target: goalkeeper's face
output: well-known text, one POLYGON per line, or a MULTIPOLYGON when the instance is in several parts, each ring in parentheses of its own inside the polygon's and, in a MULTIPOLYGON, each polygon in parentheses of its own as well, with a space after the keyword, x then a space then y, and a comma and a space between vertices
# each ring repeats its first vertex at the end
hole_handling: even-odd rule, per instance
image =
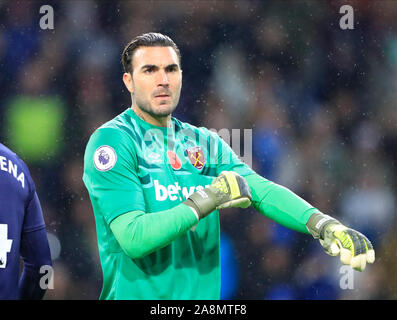
POLYGON ((179 101, 182 82, 182 73, 178 56, 172 47, 139 47, 134 53, 132 64, 133 69, 132 78, 130 74, 124 74, 124 82, 131 93, 133 93, 134 107, 138 107, 144 112, 155 118, 159 118, 168 117, 175 109, 179 101))

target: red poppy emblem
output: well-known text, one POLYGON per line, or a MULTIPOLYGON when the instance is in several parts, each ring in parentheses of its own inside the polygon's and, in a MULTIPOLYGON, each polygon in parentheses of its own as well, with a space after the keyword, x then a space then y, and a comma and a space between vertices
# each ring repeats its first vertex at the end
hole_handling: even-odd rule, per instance
POLYGON ((168 152, 167 150, 167 154, 169 162, 170 163, 172 168, 176 170, 179 170, 182 166, 182 164, 180 160, 176 154, 175 153, 175 152, 169 150, 168 152))
POLYGON ((204 154, 201 147, 199 145, 198 147, 194 147, 187 149, 186 150, 187 155, 191 163, 195 168, 199 170, 203 168, 205 164, 205 159, 204 154))

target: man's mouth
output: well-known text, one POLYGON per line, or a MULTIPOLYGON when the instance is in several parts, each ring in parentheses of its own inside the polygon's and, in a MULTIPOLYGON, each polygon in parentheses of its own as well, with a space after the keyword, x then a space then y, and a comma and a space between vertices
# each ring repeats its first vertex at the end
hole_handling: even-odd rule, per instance
POLYGON ((159 91, 154 94, 154 98, 169 98, 171 95, 171 93, 167 91, 159 91))
POLYGON ((170 97, 170 95, 166 94, 162 94, 158 95, 155 95, 155 99, 164 99, 168 100, 170 97))

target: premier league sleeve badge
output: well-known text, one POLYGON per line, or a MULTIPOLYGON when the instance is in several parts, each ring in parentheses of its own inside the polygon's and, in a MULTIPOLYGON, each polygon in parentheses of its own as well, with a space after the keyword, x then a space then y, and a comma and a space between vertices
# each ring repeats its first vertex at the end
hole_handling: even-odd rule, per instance
POLYGON ((96 149, 94 156, 94 164, 96 169, 100 171, 107 171, 113 168, 116 163, 117 159, 117 155, 115 151, 112 147, 105 145, 104 145, 96 149))

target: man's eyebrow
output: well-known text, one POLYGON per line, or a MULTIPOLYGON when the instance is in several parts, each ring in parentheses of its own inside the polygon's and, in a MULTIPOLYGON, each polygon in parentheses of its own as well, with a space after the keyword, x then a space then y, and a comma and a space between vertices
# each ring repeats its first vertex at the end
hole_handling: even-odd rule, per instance
MULTIPOLYGON (((141 70, 148 69, 156 69, 160 68, 156 65, 151 64, 147 64, 143 66, 142 65, 141 70)), ((179 65, 175 63, 171 64, 170 64, 165 67, 165 69, 170 69, 179 68, 179 65)))
POLYGON ((146 69, 151 69, 158 68, 158 66, 150 64, 147 64, 143 66, 142 65, 141 70, 146 69))
POLYGON ((165 68, 166 69, 172 69, 179 68, 179 65, 174 63, 174 64, 167 65, 165 68))

